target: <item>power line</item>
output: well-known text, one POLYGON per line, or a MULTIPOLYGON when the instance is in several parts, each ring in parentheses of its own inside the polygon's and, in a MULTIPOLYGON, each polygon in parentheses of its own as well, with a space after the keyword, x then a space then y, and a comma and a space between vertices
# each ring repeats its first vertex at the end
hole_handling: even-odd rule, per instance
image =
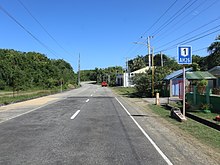
POLYGON ((191 0, 190 0, 179 10, 170 18, 161 26, 153 33, 154 37, 156 35, 170 24, 177 18, 182 14, 188 10, 190 6, 191 7, 197 0, 194 0, 190 5, 191 0), (189 6, 187 5, 190 4, 189 6))
POLYGON ((203 47, 205 48, 196 49, 198 50, 193 50, 193 52, 196 52, 207 49, 209 47, 203 47))
POLYGON ((17 0, 28 13, 39 25, 50 38, 63 50, 68 54, 70 54, 66 49, 65 50, 61 44, 59 44, 59 43, 46 29, 39 21, 39 19, 38 21, 36 17, 34 17, 34 16, 30 11, 24 4, 24 3, 21 2, 21 0, 17 0))
POLYGON ((176 4, 178 0, 175 0, 167 9, 160 17, 156 20, 148 30, 143 33, 143 36, 155 26, 162 18, 172 7, 176 4))
POLYGON ((220 17, 217 17, 217 18, 199 27, 195 29, 194 30, 187 33, 181 36, 176 39, 169 42, 165 44, 164 44, 161 46, 156 49, 158 49, 170 44, 171 43, 176 41, 186 36, 199 30, 206 26, 207 26, 216 21, 220 19, 220 17))
MULTIPOLYGON (((154 36, 159 33, 159 32, 165 28, 176 19, 190 8, 194 3, 198 1, 199 0, 195 0, 191 3, 190 4, 191 0, 189 0, 184 6, 173 15, 164 23, 154 32, 152 36, 154 36)), ((177 1, 175 1, 165 12, 165 14, 167 10, 170 10, 177 1)), ((161 18, 163 16, 162 14, 161 18)), ((145 31, 144 35, 146 33, 145 31)), ((140 41, 140 38, 139 39, 140 41)))
POLYGON ((58 58, 61 58, 59 57, 54 53, 56 51, 54 51, 41 41, 28 30, 18 21, 6 10, 0 5, 0 10, 1 10, 9 17, 17 24, 26 32, 35 40, 42 46, 45 48, 55 56, 58 58))
MULTIPOLYGON (((165 51, 170 50, 176 47, 176 45, 184 44, 182 45, 190 43, 205 37, 215 33, 219 31, 220 31, 220 29, 218 29, 214 31, 207 34, 203 35, 199 37, 196 36, 202 35, 200 34, 204 34, 204 32, 197 35, 186 40, 180 42, 165 49, 161 50, 155 53, 159 53, 160 51, 164 52, 165 51), (194 38, 196 37, 197 37, 198 38, 194 38)), ((220 25, 218 26, 217 26, 211 29, 213 29, 219 27, 220 25)), ((209 29, 208 31, 210 31, 209 29)))
MULTIPOLYGON (((158 38, 155 40, 160 40, 160 41, 162 40, 171 33, 180 29, 185 25, 190 22, 197 17, 202 13, 209 9, 211 7, 216 3, 219 1, 217 0, 216 0, 208 6, 204 7, 206 8, 204 9, 203 10, 198 13, 200 14, 198 14, 189 20, 188 20, 184 22, 174 30, 171 29, 173 29, 174 26, 175 27, 180 21, 181 23, 183 19, 181 19, 171 28, 168 30, 171 31, 171 30, 173 31, 168 33, 167 33, 166 32, 160 35, 160 37, 164 35, 165 35, 164 37, 162 38, 158 38), (166 34, 168 35, 166 35, 164 34, 166 34)), ((205 0, 201 2, 198 6, 191 10, 188 14, 184 16, 184 18, 188 18, 186 16, 191 13, 191 12, 195 10, 203 5, 205 5, 205 3, 203 3, 207 0, 205 0)))
MULTIPOLYGON (((152 25, 148 30, 144 32, 138 40, 138 43, 142 37, 143 36, 155 26, 162 18, 177 2, 179 0, 175 0, 165 11, 152 25)), ((131 52, 134 48, 136 46, 132 45, 134 46, 127 52, 131 52)))

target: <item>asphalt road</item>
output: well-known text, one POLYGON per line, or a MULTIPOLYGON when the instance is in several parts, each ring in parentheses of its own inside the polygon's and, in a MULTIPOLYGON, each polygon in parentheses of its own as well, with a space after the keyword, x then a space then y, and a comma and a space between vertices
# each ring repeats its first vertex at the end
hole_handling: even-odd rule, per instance
POLYGON ((60 95, 54 95, 58 98, 49 104, 45 104, 39 108, 29 106, 28 111, 4 121, 0 123, 0 164, 4 165, 23 164, 33 165, 46 164, 72 164, 83 164, 90 165, 99 164, 101 165, 110 164, 114 165, 119 164, 133 165, 140 164, 159 165, 166 164, 172 164, 166 156, 148 136, 147 134, 127 110, 126 105, 120 104, 120 99, 116 98, 108 88, 90 84, 84 84, 82 88, 64 93, 60 95))

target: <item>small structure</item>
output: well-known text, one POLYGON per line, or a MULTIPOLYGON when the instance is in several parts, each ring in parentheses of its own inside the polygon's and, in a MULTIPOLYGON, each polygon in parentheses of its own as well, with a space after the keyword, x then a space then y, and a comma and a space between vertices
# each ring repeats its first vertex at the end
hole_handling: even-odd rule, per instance
MULTIPOLYGON (((183 70, 181 69, 182 70, 175 71, 165 77, 164 80, 166 83, 167 89, 171 90, 170 91, 170 97, 176 96, 180 96, 181 91, 180 93, 182 82, 184 81, 182 80, 183 74, 183 70)), ((186 72, 192 71, 192 68, 186 68, 186 70, 185 68, 186 72)))
POLYGON ((214 85, 213 83, 214 87, 220 87, 220 66, 217 66, 213 67, 213 68, 209 70, 209 74, 210 73, 216 77, 217 78, 215 82, 214 80, 214 85))
POLYGON ((116 74, 116 85, 119 86, 128 87, 132 86, 131 78, 131 74, 129 73, 124 73, 122 74, 116 74))
POLYGON ((192 86, 192 81, 195 80, 208 80, 208 86, 209 88, 213 88, 214 84, 214 82, 216 79, 216 77, 212 75, 212 74, 207 71, 196 71, 192 72, 187 72, 186 75, 186 80, 187 78, 190 82, 190 89, 194 88, 192 86))
MULTIPOLYGON (((191 92, 193 89, 193 84, 192 82, 196 80, 208 80, 208 86, 209 88, 213 88, 216 77, 212 75, 212 74, 207 71, 192 71, 192 68, 186 68, 186 86, 188 86, 188 92, 191 92)), ((170 97, 177 96, 182 97, 182 93, 183 89, 182 90, 183 78, 183 71, 181 70, 179 70, 172 73, 164 78, 164 82, 165 80, 168 87, 169 85, 170 93, 170 97)))
POLYGON ((118 86, 129 87, 133 87, 134 85, 132 80, 132 76, 133 77, 137 74, 143 73, 147 73, 145 72, 150 69, 149 68, 148 66, 143 68, 142 68, 138 70, 128 73, 128 72, 121 74, 116 74, 116 85, 118 86))

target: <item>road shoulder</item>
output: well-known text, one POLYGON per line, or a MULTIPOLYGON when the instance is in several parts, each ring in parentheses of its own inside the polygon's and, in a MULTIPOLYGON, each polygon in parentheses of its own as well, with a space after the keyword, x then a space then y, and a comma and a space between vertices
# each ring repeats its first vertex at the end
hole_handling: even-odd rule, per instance
POLYGON ((189 134, 180 130, 178 127, 170 123, 156 114, 152 112, 152 111, 148 106, 147 102, 140 98, 130 98, 124 97, 117 95, 117 96, 122 102, 128 110, 135 118, 138 122, 156 143, 160 148, 174 164, 210 164, 217 165, 220 160, 220 154, 215 150, 198 141, 198 140, 189 134))

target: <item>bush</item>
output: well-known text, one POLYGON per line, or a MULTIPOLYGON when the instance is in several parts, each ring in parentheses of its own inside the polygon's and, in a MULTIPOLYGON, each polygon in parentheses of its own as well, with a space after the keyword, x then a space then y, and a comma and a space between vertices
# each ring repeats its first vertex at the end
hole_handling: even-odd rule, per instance
POLYGON ((150 79, 148 75, 146 74, 138 74, 133 77, 133 81, 135 85, 135 87, 137 91, 137 95, 142 97, 151 96, 151 85, 149 81, 150 79))

